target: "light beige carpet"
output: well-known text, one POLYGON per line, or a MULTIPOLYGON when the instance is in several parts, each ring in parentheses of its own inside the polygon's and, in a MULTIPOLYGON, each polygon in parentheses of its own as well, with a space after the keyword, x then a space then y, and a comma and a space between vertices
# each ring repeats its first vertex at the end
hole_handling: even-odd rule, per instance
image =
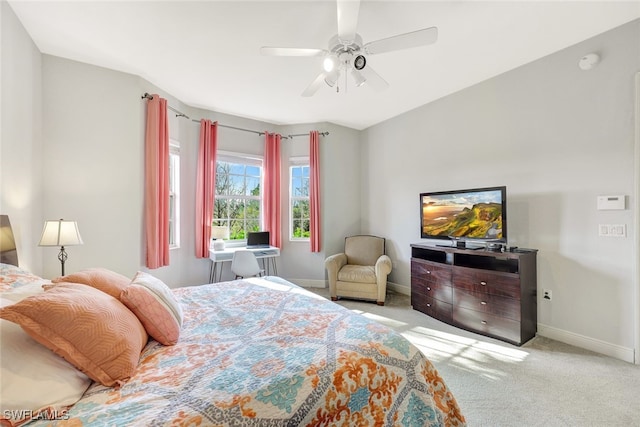
MULTIPOLYGON (((395 329, 417 346, 434 364, 455 396, 469 426, 497 427, 502 426, 640 426, 640 366, 628 363, 542 337, 537 337, 520 347, 468 332, 440 322, 412 309, 408 296, 389 292, 385 307, 380 307, 373 303, 340 299, 339 304, 395 329)), ((328 289, 310 288, 318 294, 328 298, 328 289)))

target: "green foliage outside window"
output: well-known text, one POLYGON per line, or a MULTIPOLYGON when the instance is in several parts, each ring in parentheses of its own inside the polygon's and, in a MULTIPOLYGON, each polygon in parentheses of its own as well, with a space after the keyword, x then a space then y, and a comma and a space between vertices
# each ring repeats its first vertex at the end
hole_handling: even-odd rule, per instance
POLYGON ((310 217, 309 186, 309 165, 303 165, 301 166, 292 166, 290 171, 291 189, 291 237, 294 239, 306 239, 310 238, 310 217))
POLYGON ((225 226, 229 228, 230 235, 229 240, 245 240, 248 232, 260 231, 261 181, 261 168, 253 165, 218 161, 216 167, 216 196, 214 204, 213 225, 225 226))

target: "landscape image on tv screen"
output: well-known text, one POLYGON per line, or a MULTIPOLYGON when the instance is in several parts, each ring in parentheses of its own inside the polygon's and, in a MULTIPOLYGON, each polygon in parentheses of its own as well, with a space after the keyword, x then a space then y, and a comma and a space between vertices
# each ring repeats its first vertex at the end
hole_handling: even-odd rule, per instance
POLYGON ((452 192, 426 193, 421 194, 422 228, 422 238, 432 237, 441 238, 469 238, 493 240, 503 240, 503 190, 499 188, 485 190, 452 192))

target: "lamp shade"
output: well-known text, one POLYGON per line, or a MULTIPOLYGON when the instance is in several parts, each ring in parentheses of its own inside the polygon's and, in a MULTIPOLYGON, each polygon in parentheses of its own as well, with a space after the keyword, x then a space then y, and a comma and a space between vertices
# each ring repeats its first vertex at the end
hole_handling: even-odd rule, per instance
POLYGON ((18 257, 15 239, 12 230, 10 221, 8 215, 0 215, 0 262, 13 265, 18 266, 18 257))
POLYGON ((16 246, 14 237, 10 223, 7 215, 1 215, 0 228, 0 252, 15 250, 16 246))
POLYGON ((38 246, 65 246, 82 245, 83 242, 78 229, 77 223, 74 221, 68 221, 62 219, 58 220, 49 220, 45 221, 41 238, 38 246))
POLYGON ((212 226, 211 233, 211 238, 214 239, 219 239, 228 240, 229 238, 229 228, 226 226, 212 226))

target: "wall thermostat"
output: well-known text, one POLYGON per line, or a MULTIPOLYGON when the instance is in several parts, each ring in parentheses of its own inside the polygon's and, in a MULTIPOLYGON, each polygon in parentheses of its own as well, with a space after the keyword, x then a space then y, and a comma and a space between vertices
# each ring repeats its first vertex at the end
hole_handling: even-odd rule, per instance
POLYGON ((597 210, 625 210, 625 195, 604 195, 597 197, 597 210))

